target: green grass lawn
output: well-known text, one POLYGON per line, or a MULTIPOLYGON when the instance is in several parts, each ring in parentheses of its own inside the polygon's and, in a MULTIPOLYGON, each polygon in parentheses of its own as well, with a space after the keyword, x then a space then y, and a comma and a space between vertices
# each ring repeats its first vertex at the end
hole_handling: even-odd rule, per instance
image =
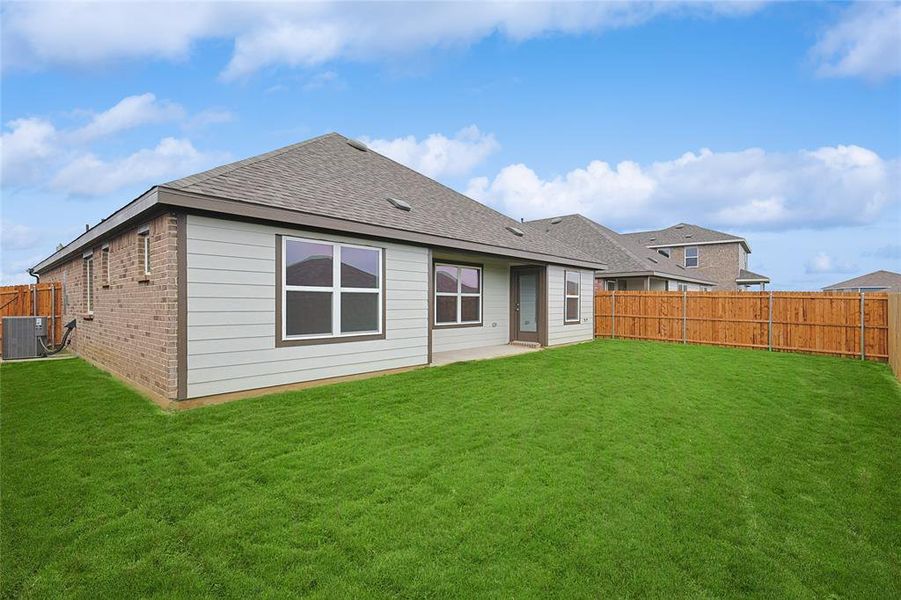
POLYGON ((712 596, 897 598, 901 593, 901 389, 885 365, 851 360, 646 342, 602 341, 505 359, 454 365, 242 401, 169 415, 109 376, 79 360, 2 364, 0 430, 2 445, 2 595, 9 597, 232 596, 559 596, 712 596))

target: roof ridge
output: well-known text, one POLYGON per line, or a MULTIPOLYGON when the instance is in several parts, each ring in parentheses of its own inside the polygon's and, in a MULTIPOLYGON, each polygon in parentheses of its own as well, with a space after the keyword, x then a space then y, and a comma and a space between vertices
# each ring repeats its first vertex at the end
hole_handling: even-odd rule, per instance
POLYGON ((345 137, 334 131, 266 152, 212 168, 199 173, 190 175, 161 184, 161 187, 171 187, 178 182, 188 180, 192 181, 182 187, 177 187, 174 189, 184 189, 204 182, 214 177, 223 176, 243 167, 252 165, 258 162, 279 156, 319 140, 333 136, 345 137))

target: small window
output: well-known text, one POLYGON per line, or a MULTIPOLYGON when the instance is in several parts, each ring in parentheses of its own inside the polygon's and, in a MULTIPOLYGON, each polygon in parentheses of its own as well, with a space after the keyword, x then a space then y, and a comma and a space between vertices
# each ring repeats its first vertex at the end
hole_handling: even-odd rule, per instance
POLYGON ((434 271, 435 299, 435 324, 439 326, 476 324, 481 323, 482 315, 482 269, 478 266, 443 264, 435 264, 434 271))
POLYGON ((698 247, 686 247, 685 252, 685 267, 690 268, 699 267, 699 254, 698 247))
POLYGON ((607 291, 614 291, 617 289, 616 282, 615 280, 607 280, 606 283, 606 287, 607 291))
POLYGON ((580 321, 580 299, 581 277, 581 272, 577 271, 565 271, 565 322, 570 323, 576 323, 580 321))
POLYGON ((101 285, 107 289, 110 285, 110 250, 108 245, 102 248, 101 255, 101 285))
POLYGON ((378 248, 285 237, 283 241, 282 291, 282 339, 309 339, 381 334, 383 293, 382 270, 382 250, 378 248))
POLYGON ((149 227, 145 227, 138 231, 138 254, 139 264, 145 279, 151 274, 151 255, 150 232, 149 227))
POLYGON ((87 314, 92 315, 94 311, 94 263, 93 254, 85 258, 84 267, 85 293, 85 306, 87 314))

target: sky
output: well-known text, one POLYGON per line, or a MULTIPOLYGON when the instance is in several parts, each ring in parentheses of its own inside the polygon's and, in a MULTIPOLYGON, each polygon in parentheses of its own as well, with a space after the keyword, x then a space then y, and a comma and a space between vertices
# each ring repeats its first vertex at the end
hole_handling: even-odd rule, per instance
POLYGON ((770 276, 774 289, 814 289, 878 269, 901 271, 901 3, 843 3, 418 3, 156 2, 78 3, 0 3, 0 119, 2 126, 0 181, 0 283, 33 282, 25 270, 153 185, 333 131, 364 140, 371 147, 513 217, 531 219, 579 212, 620 232, 653 229, 685 221, 746 237, 752 247, 749 269, 770 276))

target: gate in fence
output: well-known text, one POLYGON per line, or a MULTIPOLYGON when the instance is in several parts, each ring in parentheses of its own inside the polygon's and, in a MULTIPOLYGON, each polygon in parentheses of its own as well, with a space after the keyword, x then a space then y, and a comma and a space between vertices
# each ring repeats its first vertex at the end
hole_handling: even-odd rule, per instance
POLYGON ((824 354, 882 361, 888 360, 888 293, 776 292, 633 292, 596 290, 595 295, 595 336, 654 340, 824 354))

